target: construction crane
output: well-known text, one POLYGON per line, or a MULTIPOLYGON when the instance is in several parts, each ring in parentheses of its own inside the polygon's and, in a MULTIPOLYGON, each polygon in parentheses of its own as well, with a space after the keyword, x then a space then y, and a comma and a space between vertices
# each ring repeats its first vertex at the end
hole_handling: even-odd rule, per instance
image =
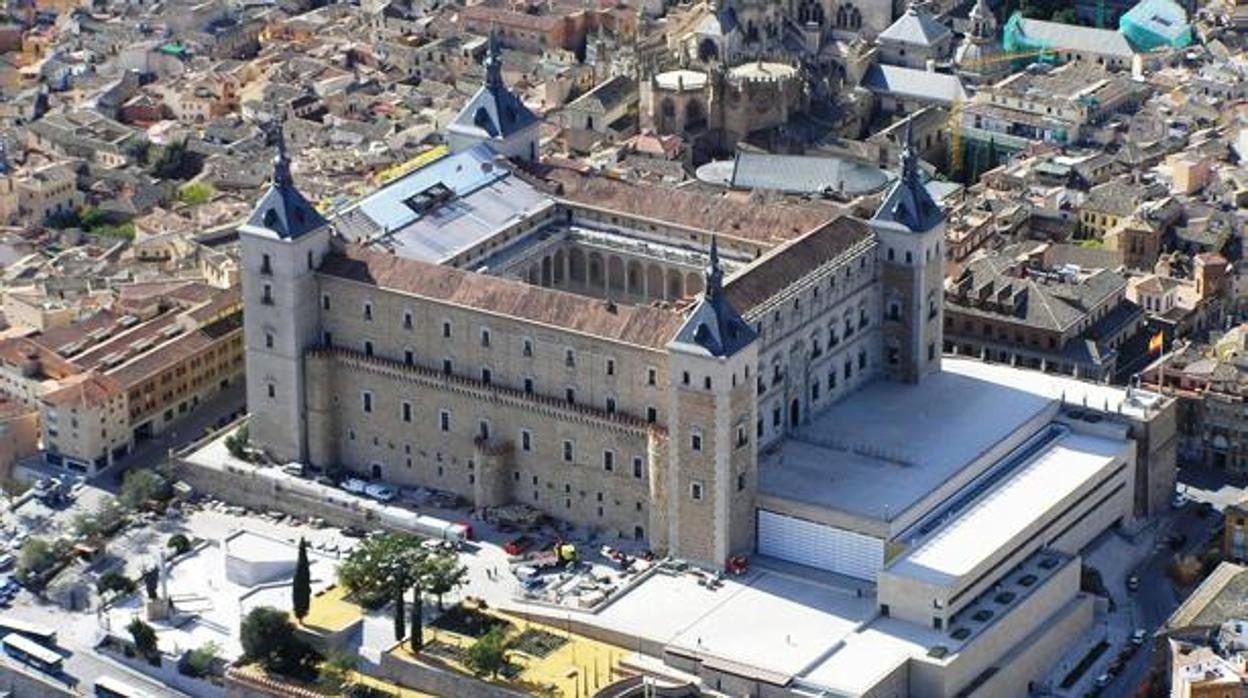
MULTIPOLYGON (((962 129, 961 124, 964 101, 956 96, 950 106, 950 112, 948 124, 950 148, 950 174, 961 173, 963 155, 962 150, 962 129)), ((1055 54, 1049 49, 1033 50, 998 54, 984 58, 967 60, 957 67, 962 70, 976 70, 1000 64, 1033 58, 1051 58, 1055 54)))

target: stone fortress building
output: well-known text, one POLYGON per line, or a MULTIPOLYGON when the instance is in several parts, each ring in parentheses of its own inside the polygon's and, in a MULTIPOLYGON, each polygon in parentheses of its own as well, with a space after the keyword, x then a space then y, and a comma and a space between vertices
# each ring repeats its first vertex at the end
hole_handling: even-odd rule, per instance
MULTIPOLYGON (((767 667, 769 683, 857 695, 954 695, 973 683, 988 695, 1015 695, 1018 678, 1040 676, 1092 622, 1092 600, 1079 592, 1079 551, 1112 525, 1128 527, 1167 503, 1174 481, 1174 408, 1164 397, 942 356, 944 216, 920 178, 917 152, 907 136, 900 174, 871 218, 858 219, 825 202, 755 204, 689 191, 654 189, 545 165, 518 166, 496 154, 525 154, 531 130, 482 130, 461 129, 453 153, 386 186, 326 220, 298 193, 280 140, 271 186, 241 230, 250 439, 274 459, 454 492, 481 507, 524 501, 560 519, 715 569, 734 554, 755 554, 829 571, 870 585, 874 613, 852 627, 872 628, 813 658, 802 677, 780 666, 767 667), (911 636, 933 639, 943 651, 926 655, 919 641, 864 642, 911 636), (993 677, 993 666, 1009 653, 1020 674, 993 677), (870 676, 856 670, 863 655, 872 658, 870 676)), ((741 656, 715 671, 728 675, 754 660, 741 656)))

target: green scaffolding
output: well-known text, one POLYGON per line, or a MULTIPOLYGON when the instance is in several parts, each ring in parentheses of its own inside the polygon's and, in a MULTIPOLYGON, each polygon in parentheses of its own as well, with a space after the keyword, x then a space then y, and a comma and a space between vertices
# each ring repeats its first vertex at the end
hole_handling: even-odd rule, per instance
POLYGON ((1192 43, 1191 27, 1187 20, 1186 11, 1177 3, 1172 0, 1143 0, 1121 17, 1118 29, 1136 51, 1147 52, 1159 48, 1184 48, 1192 43))

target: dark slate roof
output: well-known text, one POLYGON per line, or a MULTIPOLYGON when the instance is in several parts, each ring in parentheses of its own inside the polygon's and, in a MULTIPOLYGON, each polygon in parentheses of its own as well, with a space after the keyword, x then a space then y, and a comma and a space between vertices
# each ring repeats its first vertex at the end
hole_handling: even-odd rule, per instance
POLYGON ((902 157, 902 174, 893 185, 873 217, 873 220, 900 224, 914 232, 925 232, 934 228, 944 222, 944 213, 928 191, 921 178, 917 153, 913 145, 911 126, 907 126, 906 145, 902 157))
POLYGON ((282 238, 296 238, 328 224, 326 221, 295 187, 279 126, 277 130, 277 154, 274 160, 274 170, 270 185, 247 219, 247 225, 271 230, 282 238))
POLYGON ((682 349, 717 357, 729 357, 748 346, 757 336, 753 329, 732 306, 722 286, 723 271, 719 263, 716 237, 712 237, 710 257, 706 271, 706 290, 676 334, 673 344, 682 349))
POLYGON ((538 121, 537 117, 504 85, 501 75, 502 62, 496 39, 492 33, 485 63, 486 75, 484 84, 457 114, 451 125, 459 130, 474 130, 491 138, 504 138, 524 129, 538 121))

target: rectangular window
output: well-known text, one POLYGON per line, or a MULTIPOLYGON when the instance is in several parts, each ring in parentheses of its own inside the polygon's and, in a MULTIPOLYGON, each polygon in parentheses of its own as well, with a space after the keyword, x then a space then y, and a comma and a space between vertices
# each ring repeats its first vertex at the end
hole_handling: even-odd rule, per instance
POLYGON ((445 410, 441 410, 439 414, 439 424, 441 432, 449 432, 450 430, 451 416, 449 412, 445 410))
POLYGON ((373 308, 371 303, 365 302, 363 306, 363 315, 365 320, 370 321, 373 319, 373 308))
POLYGON ((647 422, 652 424, 657 422, 657 408, 652 406, 648 406, 646 412, 646 416, 647 422))
POLYGON ((565 400, 570 404, 575 404, 575 389, 570 387, 565 389, 565 400))
POLYGON ((409 330, 413 328, 413 314, 409 311, 404 311, 403 316, 403 325, 404 329, 409 329, 409 330))
POLYGON ((275 398, 276 396, 275 385, 271 383, 267 385, 267 394, 269 398, 275 398))
POLYGON ((489 440, 490 436, 490 427, 488 421, 480 420, 479 423, 479 437, 483 440, 489 440))
POLYGON ((410 349, 404 351, 404 361, 405 365, 410 366, 414 366, 414 352, 410 349))
POLYGON ((746 475, 743 473, 737 475, 737 491, 743 491, 746 486, 746 475))
POLYGON ((366 356, 373 356, 374 350, 373 343, 369 340, 364 341, 364 352, 366 356))
POLYGON ((639 479, 643 477, 643 459, 640 457, 633 457, 633 477, 639 479))
POLYGON ((604 450, 603 455, 603 469, 608 472, 613 472, 614 468, 614 452, 609 450, 604 450))
POLYGON ((527 452, 531 451, 532 445, 532 433, 528 430, 521 430, 521 450, 527 452))
POLYGON ((272 273, 271 259, 269 254, 263 254, 262 257, 261 273, 267 275, 271 275, 272 273))
POLYGON ((565 349, 565 365, 568 367, 575 367, 575 352, 571 349, 565 349))
POLYGON ((697 451, 702 451, 702 437, 700 433, 693 433, 691 436, 691 446, 692 450, 697 451))
POLYGON ((524 357, 532 357, 533 353, 533 344, 531 340, 525 339, 522 346, 522 353, 524 357))
POLYGON ((655 386, 657 382, 657 370, 653 368, 649 368, 647 371, 647 385, 651 386, 655 386))
POLYGON ((412 403, 405 401, 402 404, 402 420, 407 423, 412 423, 412 403))
POLYGON ((524 392, 527 394, 532 394, 534 391, 534 386, 533 379, 527 376, 524 380, 524 392))
POLYGON ((573 443, 568 440, 564 440, 562 446, 562 453, 564 462, 572 463, 574 459, 574 452, 573 443))
POLYGON ((442 324, 442 337, 447 339, 451 338, 451 326, 450 322, 444 321, 442 324))
POLYGON ((272 305, 274 302, 272 294, 272 288, 271 284, 264 284, 263 289, 262 299, 262 303, 266 305, 272 305))
POLYGON ((265 337, 265 345, 267 349, 272 349, 274 345, 274 338, 272 334, 266 332, 265 337))
POLYGON ((481 380, 483 384, 490 385, 492 378, 492 371, 488 368, 481 368, 481 380))
POLYGON ((693 482, 690 486, 690 495, 692 500, 702 500, 703 488, 702 483, 698 482, 693 482))
POLYGON ((444 375, 451 375, 453 371, 453 367, 451 359, 443 359, 442 364, 442 370, 444 375))
POLYGON ((482 328, 480 338, 481 346, 486 348, 490 347, 491 343, 491 337, 490 330, 486 328, 482 328))
POLYGON ((331 305, 330 296, 327 294, 322 294, 322 306, 323 310, 330 310, 331 305))
POLYGON ((607 359, 606 364, 606 376, 615 376, 615 363, 613 359, 607 359))
POLYGON ((362 405, 364 413, 372 413, 372 394, 369 392, 364 392, 362 395, 362 405))
POLYGON ((325 331, 323 334, 323 342, 324 346, 328 348, 333 346, 333 336, 331 332, 325 331))
POLYGON ((858 367, 860 370, 866 368, 867 364, 867 356, 865 351, 860 351, 858 355, 858 367))

